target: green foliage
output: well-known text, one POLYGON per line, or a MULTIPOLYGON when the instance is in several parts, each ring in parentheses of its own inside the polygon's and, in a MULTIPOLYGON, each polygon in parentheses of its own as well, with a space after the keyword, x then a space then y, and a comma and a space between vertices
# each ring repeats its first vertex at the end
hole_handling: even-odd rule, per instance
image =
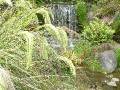
POLYGON ((112 28, 116 30, 116 33, 120 31, 120 14, 113 22, 111 26, 112 26, 112 28))
POLYGON ((102 67, 99 61, 100 60, 94 59, 90 60, 86 60, 83 62, 87 65, 90 70, 97 72, 103 72, 102 67))
POLYGON ((70 70, 73 76, 76 76, 76 72, 75 67, 72 62, 71 60, 67 59, 67 58, 62 56, 58 56, 58 60, 61 60, 62 61, 70 67, 70 70))
POLYGON ((59 27, 56 27, 51 24, 45 24, 44 26, 47 32, 48 30, 49 34, 53 36, 55 40, 56 39, 64 49, 65 51, 66 46, 67 48, 68 42, 67 36, 66 32, 59 27), (62 38, 61 39, 61 37, 62 37, 62 38))
POLYGON ((83 64, 83 65, 87 66, 88 69, 92 71, 98 72, 102 72, 102 68, 100 63, 98 59, 96 58, 95 57, 93 50, 93 49, 95 46, 91 44, 91 43, 86 40, 80 40, 79 43, 76 44, 74 50, 75 54, 77 54, 77 55, 81 60, 83 64))
POLYGON ((46 38, 47 37, 43 34, 47 32, 49 36, 50 35, 53 36, 60 44, 62 48, 64 48, 65 51, 68 43, 67 35, 64 30, 63 31, 60 27, 56 27, 52 25, 50 19, 49 14, 46 8, 33 8, 31 4, 27 1, 21 0, 17 0, 15 6, 10 9, 7 10, 1 15, 3 20, 0 24, 0 64, 4 67, 10 70, 11 72, 12 77, 14 81, 16 89, 24 90, 28 89, 29 90, 37 89, 35 90, 38 90, 42 88, 41 82, 44 85, 46 84, 39 79, 41 78, 32 78, 34 77, 41 76, 41 74, 46 75, 46 73, 49 74, 56 74, 56 68, 53 67, 54 61, 59 67, 59 64, 56 58, 66 64, 66 66, 68 66, 70 74, 74 75, 76 74, 74 65, 73 64, 70 60, 64 57, 58 55, 54 49, 50 47, 49 43, 47 42, 46 38), (42 15, 44 19, 45 23, 46 24, 42 25, 39 26, 37 18, 36 13, 38 13, 42 15), (35 23, 35 28, 31 29, 31 28, 32 27, 27 27, 32 24, 35 23), (9 14, 9 10, 10 11, 14 14, 11 14, 6 20, 6 15, 9 14), (33 31, 29 31, 29 28, 32 30, 33 31), (44 64, 46 61, 48 64, 44 64), (52 64, 50 64, 48 63, 52 62, 52 64), (47 69, 51 71, 48 72, 47 69), (14 11, 11 10, 14 8, 14 11), (27 83, 23 82, 26 81, 27 83), (41 67, 43 66, 44 68, 41 67))
POLYGON ((84 25, 86 23, 87 19, 87 6, 85 2, 81 0, 77 2, 76 7, 77 16, 79 24, 83 24, 84 25))
POLYGON ((52 3, 64 3, 62 4, 66 3, 71 4, 72 2, 72 4, 77 1, 73 0, 36 0, 36 4, 39 6, 52 3))
POLYGON ((27 70, 31 65, 32 61, 32 57, 34 45, 34 35, 33 34, 28 32, 29 31, 21 31, 20 34, 22 34, 26 41, 26 46, 25 44, 26 48, 26 61, 27 59, 26 65, 27 70))
POLYGON ((58 27, 57 29, 60 35, 60 37, 61 37, 63 38, 58 38, 58 42, 59 41, 61 46, 62 46, 65 51, 68 44, 68 40, 67 35, 65 31, 63 31, 63 29, 58 27))
POLYGON ((82 59, 78 56, 81 56, 77 53, 75 53, 75 50, 66 50, 66 51, 62 53, 62 57, 63 56, 67 58, 72 61, 74 65, 80 65, 82 63, 82 59))
POLYGON ((86 40, 87 40, 93 44, 99 44, 104 42, 108 42, 111 41, 113 36, 114 30, 113 30, 108 26, 99 20, 97 20, 99 19, 95 20, 91 22, 90 23, 89 25, 85 26, 84 31, 82 33, 82 37, 86 40))
POLYGON ((85 60, 85 59, 90 57, 91 56, 91 52, 92 48, 91 43, 87 42, 89 41, 83 40, 79 40, 79 43, 76 43, 74 50, 75 54, 80 58, 83 60, 81 61, 85 60))
POLYGON ((116 52, 115 50, 117 61, 118 67, 120 67, 120 48, 118 48, 117 50, 116 48, 116 52))
POLYGON ((104 15, 102 16, 110 14, 114 15, 114 13, 120 10, 120 5, 119 7, 120 1, 120 0, 100 0, 97 2, 97 6, 98 6, 96 10, 96 14, 99 15, 104 15))

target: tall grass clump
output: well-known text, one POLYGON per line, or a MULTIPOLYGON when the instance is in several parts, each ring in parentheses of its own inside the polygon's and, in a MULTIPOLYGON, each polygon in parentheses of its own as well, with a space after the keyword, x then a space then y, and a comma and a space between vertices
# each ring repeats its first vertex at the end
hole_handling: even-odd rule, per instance
POLYGON ((33 8, 33 7, 28 1, 24 0, 16 0, 14 6, 10 7, 3 10, 4 14, 1 14, 2 21, 0 24, 0 62, 1 66, 11 71, 12 80, 14 81, 15 88, 18 90, 38 90, 43 89, 48 90, 45 88, 48 88, 46 84, 51 84, 51 83, 48 79, 48 82, 44 82, 46 77, 41 77, 44 76, 48 75, 50 76, 59 75, 59 72, 61 72, 61 75, 65 75, 64 74, 61 69, 59 61, 62 61, 69 69, 70 74, 74 76, 76 75, 75 68, 72 62, 66 58, 59 55, 57 53, 50 45, 47 40, 45 34, 46 32, 56 40, 57 40, 63 49, 61 50, 66 50, 67 46, 67 36, 65 32, 60 27, 56 27, 52 25, 50 20, 49 13, 46 8, 42 7, 43 8, 33 8), (43 16, 45 23, 44 25, 39 25, 39 23, 37 17, 37 13, 41 14, 43 16), (30 25, 34 25, 34 28, 29 27, 30 25), (58 69, 57 66, 61 70, 56 70, 58 69))

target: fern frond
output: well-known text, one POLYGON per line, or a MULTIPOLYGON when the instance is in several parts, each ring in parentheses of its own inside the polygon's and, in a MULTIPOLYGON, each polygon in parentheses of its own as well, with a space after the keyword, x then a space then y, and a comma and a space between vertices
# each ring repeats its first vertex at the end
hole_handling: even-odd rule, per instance
POLYGON ((38 8, 38 9, 37 13, 42 14, 44 19, 45 24, 51 24, 51 21, 49 13, 46 9, 47 8, 38 8))
POLYGON ((35 42, 36 44, 35 45, 37 52, 38 50, 37 54, 41 56, 39 57, 46 60, 48 59, 48 56, 49 50, 48 50, 50 46, 49 45, 45 37, 42 36, 38 33, 34 35, 36 36, 35 38, 35 42))
POLYGON ((56 27, 51 24, 45 24, 44 26, 46 31, 48 31, 48 33, 54 37, 60 44, 64 49, 66 48, 68 44, 68 40, 67 35, 65 31, 58 27, 56 27))
POLYGON ((33 50, 34 46, 34 35, 31 33, 27 31, 21 31, 20 34, 23 35, 26 41, 26 50, 27 50, 26 55, 26 59, 27 61, 26 66, 27 70, 31 65, 32 61, 33 50))
POLYGON ((59 43, 60 42, 64 50, 66 50, 66 49, 68 45, 68 39, 67 34, 62 28, 58 27, 57 30, 58 28, 57 32, 58 31, 60 35, 59 43))
POLYGON ((71 60, 67 59, 68 58, 61 56, 56 57, 59 59, 57 60, 60 60, 67 64, 69 66, 70 70, 70 71, 74 77, 75 75, 76 77, 76 71, 75 67, 72 62, 71 60))

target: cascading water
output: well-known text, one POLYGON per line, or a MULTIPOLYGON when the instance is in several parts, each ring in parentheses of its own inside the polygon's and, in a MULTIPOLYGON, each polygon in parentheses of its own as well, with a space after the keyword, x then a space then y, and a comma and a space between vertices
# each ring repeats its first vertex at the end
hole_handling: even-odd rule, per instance
POLYGON ((55 26, 65 26, 72 30, 76 30, 76 16, 75 13, 76 15, 75 10, 75 6, 74 5, 70 5, 58 4, 52 4, 51 9, 54 16, 52 22, 55 26))
POLYGON ((56 26, 66 26, 69 30, 69 47, 72 48, 74 47, 73 42, 73 36, 71 31, 73 30, 76 31, 76 18, 75 5, 61 4, 52 4, 50 7, 51 10, 53 15, 52 23, 56 26))

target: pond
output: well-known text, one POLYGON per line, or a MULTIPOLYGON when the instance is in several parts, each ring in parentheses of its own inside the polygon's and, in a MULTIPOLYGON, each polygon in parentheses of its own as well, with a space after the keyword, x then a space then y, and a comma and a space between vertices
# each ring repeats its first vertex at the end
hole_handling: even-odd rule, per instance
POLYGON ((77 87, 81 87, 81 85, 85 86, 83 88, 83 90, 120 90, 120 82, 116 82, 117 86, 111 86, 107 85, 107 83, 105 81, 111 82, 109 81, 113 78, 117 78, 120 79, 120 74, 117 70, 114 72, 110 74, 105 74, 97 72, 93 72, 89 70, 86 68, 78 68, 77 71, 77 77, 76 81, 77 87))

